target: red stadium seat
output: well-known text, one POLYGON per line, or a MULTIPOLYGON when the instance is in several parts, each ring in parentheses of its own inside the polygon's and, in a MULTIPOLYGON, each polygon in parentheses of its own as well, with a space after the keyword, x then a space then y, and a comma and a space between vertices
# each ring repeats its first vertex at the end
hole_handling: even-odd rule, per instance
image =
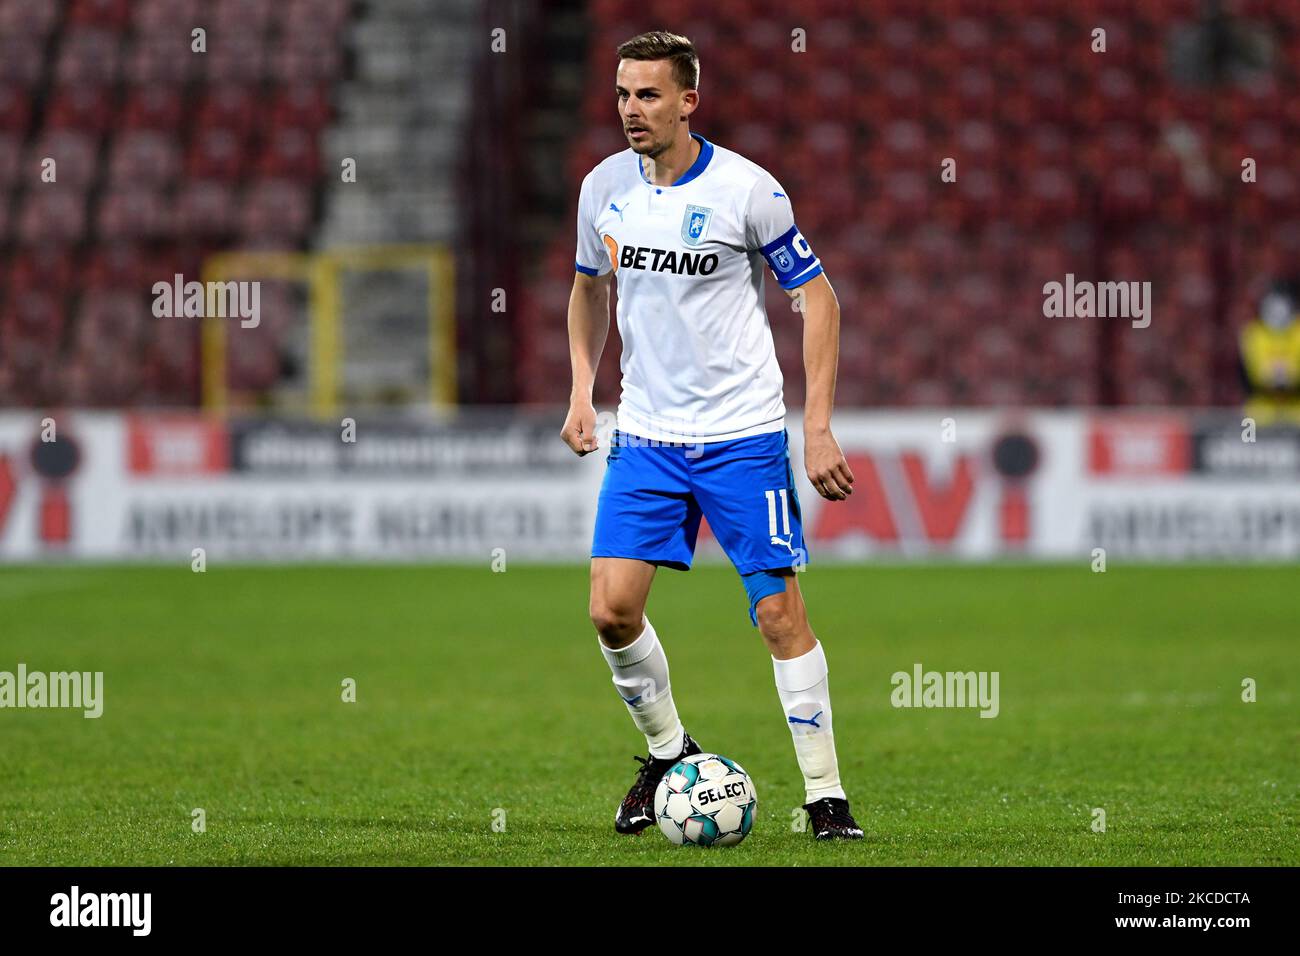
POLYGON ((0 134, 7 132, 21 134, 25 132, 31 116, 31 98, 24 89, 18 86, 0 86, 0 134))
POLYGON ((192 52, 189 27, 183 24, 164 32, 155 34, 139 33, 127 49, 124 71, 127 81, 137 87, 160 85, 173 88, 189 82, 200 64, 199 58, 192 52))
POLYGON ((297 84, 284 88, 273 101, 270 121, 273 128, 288 126, 307 129, 319 129, 329 122, 332 112, 327 87, 307 84, 297 84))
POLYGON ((234 189, 226 183, 218 181, 192 180, 180 189, 176 199, 176 214, 180 231, 189 235, 203 237, 232 235, 236 230, 238 220, 234 189))
POLYGON ((210 0, 214 25, 221 30, 229 28, 248 33, 264 33, 271 21, 271 15, 274 4, 269 4, 259 0, 210 0))
POLYGON ((264 335, 243 336, 239 348, 229 352, 228 374, 230 387, 235 390, 255 392, 267 390, 274 386, 279 377, 280 367, 280 356, 275 342, 264 335))
POLYGON ((8 290, 11 294, 35 289, 62 290, 73 288, 77 277, 74 268, 74 259, 70 246, 58 243, 46 243, 23 248, 14 256, 7 275, 8 290))
POLYGON ((145 361, 145 376, 141 391, 150 404, 196 404, 199 382, 199 353, 197 327, 180 323, 168 323, 162 320, 152 340, 152 348, 145 361))
POLYGON ((240 215, 240 229, 245 241, 299 241, 304 237, 311 213, 308 187, 281 180, 264 180, 254 184, 246 191, 240 215))
POLYGON ((10 349, 16 349, 19 343, 26 343, 40 348, 43 352, 50 353, 57 349, 62 337, 64 312, 60 293, 39 289, 30 289, 16 292, 8 297, 8 302, 0 323, 0 333, 10 349))
POLYGON ((28 147, 24 170, 32 178, 26 181, 39 185, 51 186, 55 185, 88 186, 98 175, 99 139, 92 133, 77 130, 49 130, 28 147), (54 160, 55 183, 46 183, 39 181, 47 159, 54 160))
POLYGON ((121 117, 122 126, 126 129, 150 129, 168 132, 178 130, 183 124, 183 109, 179 90, 158 86, 146 86, 131 89, 126 98, 121 117))
POLYGON ((118 79, 121 55, 119 37, 116 33, 96 28, 74 28, 65 35, 56 61, 55 76, 58 83, 67 86, 86 84, 109 85, 118 79))
POLYGON ((108 90, 98 86, 86 84, 64 87, 56 91, 50 101, 46 121, 46 129, 69 129, 103 135, 114 125, 116 117, 112 99, 108 90))
POLYGON ((108 191, 102 199, 98 211, 97 233, 103 241, 144 241, 162 239, 172 233, 174 225, 170 209, 161 192, 150 186, 128 186, 108 191))
POLYGON ((182 28, 188 43, 190 29, 197 23, 197 18, 201 7, 200 0, 136 0, 133 7, 135 30, 142 35, 164 35, 176 32, 178 28, 182 28))
POLYGON ((139 339, 147 321, 154 321, 150 313, 151 301, 136 290, 129 291, 123 290, 83 296, 76 317, 73 353, 86 354, 102 347, 109 340, 135 344, 139 339))
POLYGON ((124 186, 133 183, 149 183, 156 186, 168 186, 174 181, 181 167, 180 151, 174 139, 158 131, 142 130, 125 132, 114 141, 109 164, 109 182, 117 186, 124 186))
POLYGON ((131 0, 74 0, 68 12, 68 22, 75 25, 100 27, 118 31, 125 29, 130 22, 131 8, 131 0))
MULTIPOLYGON (((22 152, 20 135, 0 131, 0 195, 13 184, 17 183, 22 175, 22 152)), ((22 177, 30 182, 29 176, 22 177)))
POLYGON ((82 241, 86 232, 86 192, 74 184, 41 184, 25 193, 17 224, 18 240, 27 245, 34 245, 49 242, 61 243, 82 241))
MULTIPOLYGON (((81 275, 81 283, 86 290, 99 290, 111 288, 139 288, 149 284, 148 268, 138 246, 128 242, 114 242, 98 245, 90 252, 81 275)), ((163 279, 170 278, 168 270, 163 269, 158 272, 163 279)))
POLYGON ((111 337, 99 340, 89 351, 76 354, 66 374, 64 389, 76 398, 77 403, 88 407, 111 408, 131 404, 141 387, 139 363, 135 357, 137 353, 132 344, 111 337))
POLYGON ((199 128, 193 137, 185 166, 187 176, 198 179, 213 179, 231 182, 239 181, 244 171, 245 159, 245 140, 237 131, 226 128, 199 128))
POLYGON ((271 50, 268 67, 271 78, 281 86, 296 83, 333 83, 342 71, 342 52, 337 44, 331 41, 326 45, 311 47, 295 47, 287 46, 271 50))
POLYGON ((309 24, 322 26, 337 34, 348 17, 353 0, 284 0, 272 5, 273 11, 278 15, 282 29, 291 32, 301 26, 309 24))
POLYGON ((0 0, 0 37, 10 37, 22 40, 36 47, 52 32, 60 12, 58 5, 51 3, 34 3, 29 0, 0 0))
POLYGON ((263 37, 256 33, 234 32, 240 28, 231 27, 219 32, 214 31, 213 36, 219 37, 220 42, 211 42, 202 62, 204 81, 214 89, 229 85, 239 84, 243 85, 260 83, 267 74, 268 66, 268 49, 263 37))
POLYGON ((42 70, 42 54, 40 46, 27 37, 4 34, 0 34, 0 85, 13 86, 29 89, 33 87, 40 78, 42 70))
POLYGON ((214 85, 209 88, 198 109, 195 125, 199 128, 217 128, 233 131, 242 139, 249 137, 259 125, 259 110, 264 108, 256 88, 249 84, 241 83, 236 85, 214 85))
POLYGON ((276 178, 314 180, 320 172, 315 134, 311 131, 292 127, 281 127, 272 130, 268 136, 261 154, 254 163, 254 169, 257 175, 264 178, 276 178))

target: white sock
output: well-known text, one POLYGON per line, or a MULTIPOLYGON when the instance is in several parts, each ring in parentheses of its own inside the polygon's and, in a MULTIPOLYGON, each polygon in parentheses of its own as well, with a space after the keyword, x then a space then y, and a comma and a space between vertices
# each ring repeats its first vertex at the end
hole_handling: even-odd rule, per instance
POLYGON ((680 754, 684 745, 684 733, 671 694, 666 656, 651 623, 643 615, 644 629, 637 639, 622 649, 610 649, 600 642, 601 650, 613 673, 613 681, 636 726, 645 735, 651 755, 658 758, 673 758, 680 754))
POLYGON ((807 803, 826 797, 846 798, 840 783, 832 729, 827 664, 821 644, 817 642, 812 649, 799 657, 787 660, 773 659, 776 687, 792 735, 798 763, 805 779, 807 803))

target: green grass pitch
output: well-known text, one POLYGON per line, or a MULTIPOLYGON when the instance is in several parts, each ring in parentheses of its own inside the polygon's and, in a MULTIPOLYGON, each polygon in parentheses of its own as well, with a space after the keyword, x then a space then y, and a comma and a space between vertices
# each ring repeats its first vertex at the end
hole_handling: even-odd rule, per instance
POLYGON ((754 777, 760 804, 755 830, 739 848, 673 848, 654 828, 635 838, 614 834, 611 819, 645 749, 612 686, 587 616, 587 568, 512 565, 498 574, 484 566, 222 567, 23 566, 0 569, 0 671, 104 671, 105 710, 98 721, 69 710, 0 709, 0 865, 382 864, 783 865, 1295 865, 1300 862, 1300 570, 1293 566, 1171 567, 991 565, 814 567, 800 578, 816 631, 827 649, 840 770, 866 838, 854 844, 823 845, 791 826, 803 789, 761 638, 749 625, 741 583, 727 565, 660 573, 648 609, 669 654, 674 692, 685 726, 705 747, 738 759, 754 777), (999 671, 1000 715, 982 720, 975 710, 893 708, 890 675, 917 662, 929 669, 999 671), (1257 681, 1257 702, 1242 702, 1242 679, 1257 681), (341 701, 343 679, 356 680, 357 702, 341 701), (191 831, 193 809, 205 810, 206 833, 191 831), (1093 832, 1093 808, 1105 809, 1106 831, 1093 832))

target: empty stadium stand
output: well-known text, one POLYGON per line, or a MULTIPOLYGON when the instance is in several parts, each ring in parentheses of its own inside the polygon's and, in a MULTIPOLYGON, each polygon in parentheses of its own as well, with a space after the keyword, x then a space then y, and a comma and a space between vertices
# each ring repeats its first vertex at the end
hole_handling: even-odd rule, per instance
MULTIPOLYGON (((127 404, 192 405, 198 402, 198 330, 195 323, 153 318, 149 289, 178 272, 195 279, 206 254, 224 248, 298 248, 308 240, 318 216, 322 179, 320 147, 345 67, 343 35, 353 4, 348 0, 77 0, 65 3, 0 0, 0 324, 0 405, 109 406, 127 404), (204 52, 192 48, 195 26, 206 31, 204 52), (53 176, 42 177, 46 159, 53 160, 53 176)), ((280 359, 273 322, 264 334, 242 339, 240 367, 274 379, 280 359)))
MULTIPOLYGON (((605 156, 625 148, 610 87, 618 42, 667 23, 693 39, 702 56, 701 101, 691 128, 767 167, 789 189, 800 227, 824 262, 843 309, 838 402, 849 405, 1201 405, 1236 401, 1234 333, 1270 280, 1300 266, 1300 168, 1294 163, 1300 128, 1300 5, 1248 0, 1223 5, 1260 61, 1220 65, 1205 55, 1207 31, 1196 0, 1093 0, 1056 4, 1022 0, 953 0, 925 5, 898 0, 806 0, 794 15, 776 0, 661 1, 649 12, 615 0, 592 0, 586 93, 567 164, 570 209, 530 283, 516 351, 524 400, 564 402, 570 385, 564 316, 572 277, 574 208, 581 177, 605 156), (1155 304, 1151 327, 1127 332, 1127 324, 1046 319, 1041 285, 1071 272, 1081 279, 1151 280, 1155 304), (1258 162, 1258 183, 1241 182, 1241 160, 1248 155, 1258 162), (807 53, 791 52, 791 30, 805 28, 807 53), (941 182, 940 162, 956 159, 957 181, 941 182), (1092 30, 1106 29, 1107 52, 1092 52, 1092 30)), ((802 405, 801 327, 783 292, 768 283, 768 311, 791 405, 802 405)), ((606 361, 597 383, 598 402, 617 399, 617 363, 606 361)))

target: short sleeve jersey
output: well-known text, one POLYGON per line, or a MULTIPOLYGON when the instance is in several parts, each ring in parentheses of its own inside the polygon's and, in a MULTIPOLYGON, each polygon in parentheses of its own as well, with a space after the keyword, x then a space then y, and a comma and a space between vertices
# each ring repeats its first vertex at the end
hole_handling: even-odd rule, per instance
POLYGON ((822 266, 795 224, 791 203, 782 185, 762 168, 734 152, 691 134, 700 145, 699 157, 681 178, 668 187, 649 182, 637 153, 629 149, 603 160, 583 179, 578 206, 576 269, 591 276, 615 272, 618 328, 622 339, 622 391, 617 424, 622 432, 664 442, 720 442, 784 429, 783 382, 764 305, 763 274, 766 265, 783 289, 792 290, 822 273, 822 266))

